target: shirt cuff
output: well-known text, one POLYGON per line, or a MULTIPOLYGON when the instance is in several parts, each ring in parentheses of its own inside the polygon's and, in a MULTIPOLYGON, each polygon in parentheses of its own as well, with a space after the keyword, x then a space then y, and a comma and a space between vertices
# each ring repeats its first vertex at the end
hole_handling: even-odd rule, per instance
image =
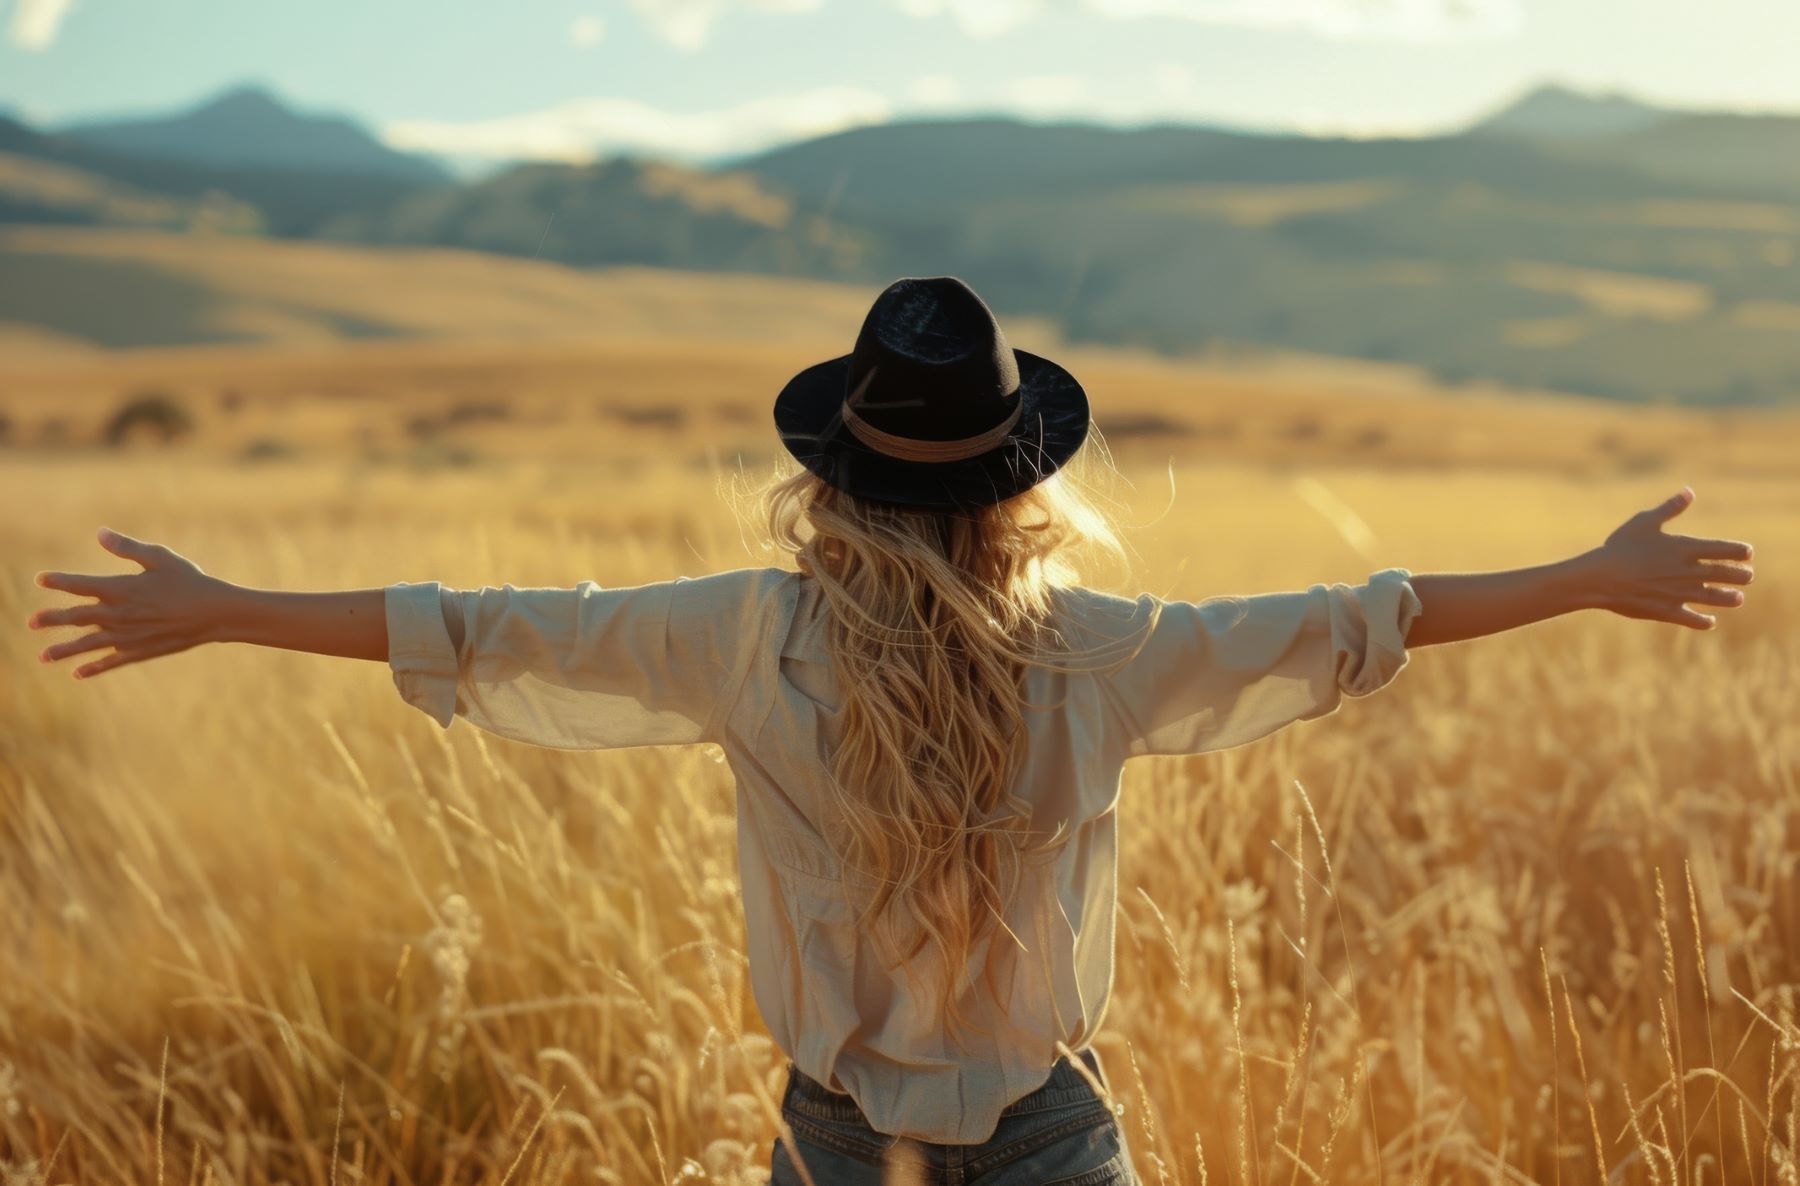
POLYGON ((445 623, 441 601, 442 585, 432 582, 390 584, 385 590, 384 607, 388 638, 388 660, 396 687, 404 700, 424 712, 446 729, 454 720, 459 670, 458 654, 445 623))
POLYGON ((1408 661, 1406 638, 1412 623, 1422 609, 1422 604, 1411 584, 1411 571, 1397 567, 1375 572, 1358 592, 1362 610, 1362 626, 1367 632, 1360 660, 1342 673, 1341 685, 1344 692, 1352 697, 1367 695, 1391 682, 1408 661))

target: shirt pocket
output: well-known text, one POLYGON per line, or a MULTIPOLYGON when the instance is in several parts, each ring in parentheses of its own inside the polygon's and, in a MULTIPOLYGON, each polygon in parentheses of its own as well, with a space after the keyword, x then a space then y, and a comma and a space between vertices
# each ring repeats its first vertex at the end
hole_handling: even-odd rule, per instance
POLYGON ((782 827, 769 830, 766 836, 766 850, 782 887, 791 918, 797 930, 805 930, 807 926, 850 927, 855 923, 856 911, 850 901, 842 878, 841 863, 822 837, 793 828, 782 827))

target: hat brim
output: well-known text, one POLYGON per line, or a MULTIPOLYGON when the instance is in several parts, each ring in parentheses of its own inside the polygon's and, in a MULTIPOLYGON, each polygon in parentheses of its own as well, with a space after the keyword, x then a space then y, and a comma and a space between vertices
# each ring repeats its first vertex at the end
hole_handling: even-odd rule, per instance
POLYGON ((1080 449, 1089 431, 1089 405, 1083 386, 1065 369, 1045 357, 1014 349, 1020 376, 1021 415, 1013 431, 994 449, 971 458, 947 462, 922 462, 899 459, 877 452, 852 435, 840 416, 852 357, 847 354, 810 366, 793 377, 775 399, 774 418, 782 443, 804 467, 834 487, 873 501, 930 509, 955 509, 998 503, 1023 492, 1052 475, 1080 449))

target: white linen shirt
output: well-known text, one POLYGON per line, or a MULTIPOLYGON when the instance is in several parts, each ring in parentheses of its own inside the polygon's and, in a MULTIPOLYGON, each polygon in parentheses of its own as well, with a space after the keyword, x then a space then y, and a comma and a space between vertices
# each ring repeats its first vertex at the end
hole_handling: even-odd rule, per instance
POLYGON ((992 1035, 960 1051, 947 1035, 932 994, 914 992, 904 971, 886 972, 842 892, 841 865, 825 838, 831 808, 825 778, 842 715, 825 648, 826 606, 815 581, 786 569, 752 568, 628 587, 448 589, 435 582, 393 584, 384 592, 391 669, 401 696, 447 728, 457 715, 507 738, 556 748, 603 748, 715 741, 736 775, 739 862, 753 995, 775 1042, 804 1073, 854 1099, 876 1130, 941 1143, 976 1144, 992 1135, 1003 1107, 1043 1085, 1063 1043, 1078 1051, 1092 1042, 1112 990, 1117 883, 1115 809, 1123 762, 1136 755, 1202 752, 1247 743, 1294 721, 1315 718, 1388 683, 1407 662, 1406 633, 1421 607, 1406 569, 1383 569, 1366 582, 1192 603, 1144 595, 1132 600, 1077 587, 1058 591, 1058 623, 1076 646, 1123 639, 1110 672, 1027 671, 1028 753, 1015 791, 1031 804, 1033 830, 1071 832, 1052 860, 1029 869, 1005 922, 1019 941, 982 942, 963 971, 964 1006, 992 1035), (1162 614, 1140 649, 1135 644, 1153 604, 1162 614), (998 1007, 981 979, 985 970, 1001 988, 998 1007))

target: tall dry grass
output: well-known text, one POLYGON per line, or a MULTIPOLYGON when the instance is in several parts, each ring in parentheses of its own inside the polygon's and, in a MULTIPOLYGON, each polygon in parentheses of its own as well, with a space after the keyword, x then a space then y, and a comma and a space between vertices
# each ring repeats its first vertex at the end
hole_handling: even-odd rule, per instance
MULTIPOLYGON (((517 463, 429 471, 331 462, 263 465, 13 454, 0 465, 0 666, 0 1164, 20 1182, 757 1182, 766 1168, 784 1062, 760 1028, 746 983, 729 772, 710 748, 555 754, 435 725, 401 703, 380 666, 214 647, 78 685, 31 660, 44 638, 23 630, 36 568, 102 566, 90 533, 100 522, 165 541, 233 580, 295 588, 358 587, 403 580, 624 583, 764 561, 718 498, 718 475, 675 465, 632 474, 517 463)), ((1419 651, 1391 689, 1256 745, 1220 754, 1132 763, 1123 788, 1118 983, 1099 1043, 1146 1183, 1501 1182, 1794 1183, 1800 1131, 1800 641, 1800 600, 1783 564, 1800 542, 1800 482, 1683 474, 1702 494, 1683 528, 1754 539, 1760 571, 1749 605, 1706 636, 1589 613, 1481 643, 1419 651)), ((1132 468, 1120 496, 1139 564, 1095 581, 1189 597, 1360 577, 1374 567, 1475 568, 1541 560, 1590 543, 1670 481, 1317 469, 1303 480, 1274 469, 1214 465, 1132 468)))

